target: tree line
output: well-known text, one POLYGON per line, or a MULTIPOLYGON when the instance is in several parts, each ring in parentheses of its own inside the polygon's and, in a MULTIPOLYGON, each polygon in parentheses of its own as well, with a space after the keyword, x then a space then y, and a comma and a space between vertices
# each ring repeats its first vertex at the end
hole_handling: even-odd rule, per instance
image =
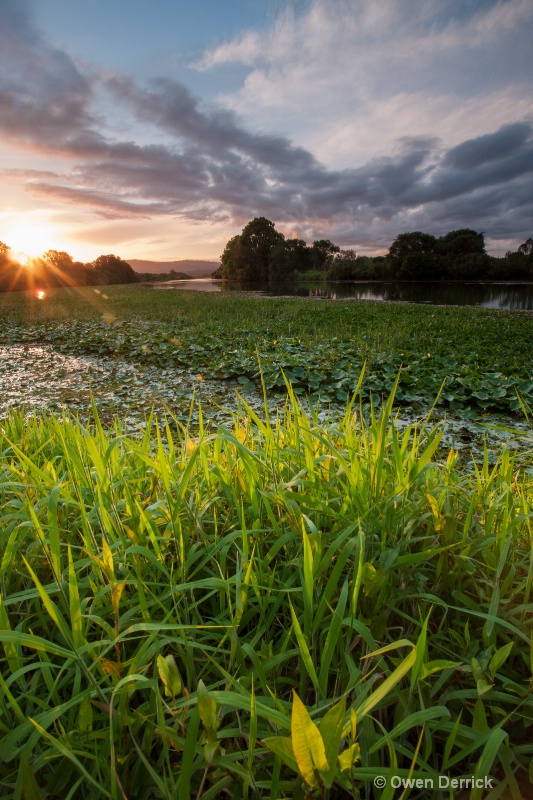
POLYGON ((358 256, 353 249, 343 250, 329 240, 317 240, 310 245, 298 238, 288 239, 275 229, 274 223, 263 217, 257 217, 247 224, 240 234, 229 239, 221 258, 221 265, 213 276, 232 280, 256 282, 291 280, 300 277, 324 277, 330 280, 385 280, 433 281, 474 279, 479 280, 533 280, 533 239, 529 239, 514 252, 508 252, 504 258, 497 258, 486 254, 484 234, 467 228, 452 231, 440 237, 418 231, 398 234, 385 256, 358 256))
POLYGON ((139 280, 139 276, 127 262, 112 254, 100 256, 90 263, 77 262, 65 251, 49 250, 39 257, 30 259, 24 265, 17 259, 8 246, 0 241, 0 291, 10 291, 34 289, 42 289, 66 286, 86 286, 134 283, 139 280))

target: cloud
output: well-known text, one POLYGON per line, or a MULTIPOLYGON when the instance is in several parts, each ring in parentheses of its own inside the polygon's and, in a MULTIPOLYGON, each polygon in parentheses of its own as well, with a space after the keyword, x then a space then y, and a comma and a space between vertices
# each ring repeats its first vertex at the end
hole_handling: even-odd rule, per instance
POLYGON ((406 133, 439 135, 451 146, 469 136, 477 136, 533 113, 531 100, 533 76, 529 33, 533 24, 533 6, 529 0, 507 0, 503 2, 469 2, 426 0, 380 0, 358 0, 357 4, 316 0, 300 16, 288 9, 258 41, 242 35, 206 53, 202 63, 217 66, 237 60, 250 68, 241 88, 220 97, 221 102, 237 111, 247 123, 293 136, 329 166, 349 166, 367 159, 371 153, 389 153, 396 139, 406 133), (246 58, 242 57, 243 42, 248 42, 246 58))
MULTIPOLYGON (((67 54, 47 44, 32 24, 25 0, 2 0, 0 8, 0 130, 4 136, 17 142, 35 145, 37 137, 44 147, 61 149, 66 143, 87 134, 89 127, 95 124, 96 119, 90 108, 92 92, 91 81, 81 73, 67 54)), ((91 136, 98 138, 93 130, 91 136)))
POLYGON ((488 162, 501 160, 503 154, 507 157, 511 155, 528 156, 523 150, 531 133, 531 127, 523 123, 516 123, 503 126, 499 131, 481 136, 463 143, 452 149, 448 152, 444 163, 456 169, 470 170, 488 162))
MULTIPOLYGON (((394 127, 396 135, 385 155, 370 142, 347 164, 329 164, 287 135, 269 133, 245 121, 235 108, 205 104, 182 84, 164 77, 140 87, 125 75, 86 74, 70 56, 50 46, 32 26, 23 3, 5 0, 0 6, 0 136, 63 161, 64 168, 41 170, 32 165, 25 170, 4 170, 4 178, 26 185, 27 190, 54 203, 62 202, 70 208, 85 207, 104 219, 175 218, 191 222, 225 223, 237 229, 254 216, 266 216, 290 231, 309 240, 324 237, 371 250, 386 247, 399 231, 423 229, 439 235, 457 227, 476 227, 491 235, 522 240, 531 234, 533 142, 532 125, 523 119, 447 140, 438 130, 419 129, 408 103, 413 94, 383 94, 390 112, 382 120, 394 119, 390 109, 404 110, 409 124, 394 127), (105 118, 110 98, 132 139, 119 139, 105 118), (142 140, 135 133, 142 128, 142 140)), ((279 36, 272 44, 279 56, 277 76, 263 71, 266 90, 258 99, 267 108, 269 92, 284 80, 289 63, 295 63, 297 87, 317 69, 323 71, 322 84, 306 87, 307 100, 329 85, 332 69, 326 69, 321 42, 339 31, 339 17, 325 18, 325 3, 313 3, 300 23, 304 25, 301 50, 294 56, 296 17, 277 20, 279 36), (305 59, 315 52, 319 62, 308 68, 305 59)), ((408 39, 396 48, 386 68, 425 30, 453 52, 458 39, 465 41, 458 22, 463 4, 453 3, 457 20, 438 18, 436 3, 421 4, 408 0, 409 8, 422 10, 411 31, 397 4, 387 0, 378 7, 363 0, 354 16, 375 46, 397 25, 408 39)), ((510 9, 524 9, 517 0, 500 3, 477 3, 464 25, 485 41, 492 35, 487 19, 503 19, 510 9)), ((261 38, 241 39, 232 52, 215 51, 213 65, 231 57, 267 58, 269 50, 261 38)), ((356 107, 369 102, 360 86, 347 97, 356 107)), ((331 105, 327 94, 322 105, 315 102, 313 114, 327 116, 331 105)), ((354 64, 353 74, 362 76, 370 61, 354 64)), ((357 123, 356 115, 349 130, 355 133, 357 123)), ((339 61, 349 65, 349 53, 339 61)))

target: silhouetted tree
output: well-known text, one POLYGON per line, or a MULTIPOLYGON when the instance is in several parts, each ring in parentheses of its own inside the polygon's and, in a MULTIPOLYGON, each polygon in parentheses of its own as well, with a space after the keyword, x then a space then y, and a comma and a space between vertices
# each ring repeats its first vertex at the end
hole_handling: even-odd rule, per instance
POLYGON ((518 247, 518 252, 524 255, 529 256, 533 255, 533 238, 530 237, 522 244, 518 247))
POLYGON ((287 273, 296 271, 299 272, 306 272, 314 267, 312 248, 309 248, 304 240, 296 238, 292 239, 287 239, 283 242, 278 243, 277 250, 281 244, 286 253, 287 273))
POLYGON ((312 256, 313 268, 317 270, 324 270, 326 267, 326 262, 329 257, 340 252, 340 248, 327 239, 320 240, 313 241, 312 252, 312 256))
POLYGON ((279 245, 285 241, 283 235, 275 229, 274 223, 263 217, 256 217, 245 226, 241 234, 236 236, 229 240, 221 257, 222 277, 246 281, 266 281, 269 276, 270 263, 272 251, 279 245))
POLYGON ((435 271, 436 263, 433 257, 437 243, 436 237, 420 231, 399 234, 389 248, 388 259, 393 277, 428 280, 435 278, 435 271))
POLYGON ((439 238, 435 249, 437 253, 450 259, 456 256, 475 254, 485 254, 484 234, 475 231, 471 229, 460 229, 454 230, 439 238))
POLYGON ((268 277, 270 256, 273 249, 285 240, 282 234, 275 229, 274 223, 263 217, 257 217, 247 224, 243 230, 240 238, 241 252, 244 259, 245 275, 246 280, 264 280, 268 277))
POLYGON ((236 235, 228 241, 221 257, 220 277, 231 280, 236 280, 241 277, 240 272, 243 266, 241 255, 241 235, 236 235))
POLYGON ((95 283, 106 284, 106 285, 132 283, 136 282, 136 274, 131 266, 120 258, 113 254, 99 256, 91 265, 95 279, 95 283))

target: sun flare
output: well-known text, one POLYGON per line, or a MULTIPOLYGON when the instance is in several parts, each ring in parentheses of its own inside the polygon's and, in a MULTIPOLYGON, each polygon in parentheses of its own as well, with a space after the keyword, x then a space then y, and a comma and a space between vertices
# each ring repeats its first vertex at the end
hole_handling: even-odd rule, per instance
POLYGON ((19 251, 12 251, 11 254, 14 259, 21 265, 26 267, 31 268, 34 259, 25 252, 19 251))
POLYGON ((41 255, 49 249, 63 249, 57 229, 53 224, 32 218, 16 220, 5 225, 2 231, 2 238, 20 263, 24 265, 30 265, 32 259, 41 255))

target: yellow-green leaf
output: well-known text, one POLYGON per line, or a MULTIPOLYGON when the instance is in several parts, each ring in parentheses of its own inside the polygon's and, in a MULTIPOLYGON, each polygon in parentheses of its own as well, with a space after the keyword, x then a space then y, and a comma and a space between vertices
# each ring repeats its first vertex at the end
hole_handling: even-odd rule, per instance
POLYGON ((105 571, 109 581, 113 584, 114 578, 114 563, 111 549, 105 537, 102 537, 102 544, 103 562, 105 566, 105 571))
POLYGON ((352 765, 359 759, 360 755, 360 748, 359 744, 355 743, 338 756, 338 761, 341 771, 351 769, 352 765))
POLYGON ((118 617, 120 601, 123 592, 126 584, 126 578, 121 583, 113 585, 111 591, 111 596, 114 615, 118 617))
POLYGON ((165 687, 165 693, 167 696, 174 697, 181 693, 182 687, 182 680, 173 655, 167 655, 165 658, 158 654, 157 661, 157 665, 159 676, 165 687))
POLYGON ((305 706, 295 692, 293 692, 293 699, 291 721, 291 736, 294 753, 301 775, 309 786, 317 786, 317 780, 315 775, 314 768, 323 771, 328 771, 328 766, 323 739, 318 729, 312 720, 305 706))
POLYGON ((492 657, 489 666, 489 673, 493 679, 496 673, 507 659, 513 647, 513 642, 509 642, 509 643, 503 646, 496 651, 492 657))

